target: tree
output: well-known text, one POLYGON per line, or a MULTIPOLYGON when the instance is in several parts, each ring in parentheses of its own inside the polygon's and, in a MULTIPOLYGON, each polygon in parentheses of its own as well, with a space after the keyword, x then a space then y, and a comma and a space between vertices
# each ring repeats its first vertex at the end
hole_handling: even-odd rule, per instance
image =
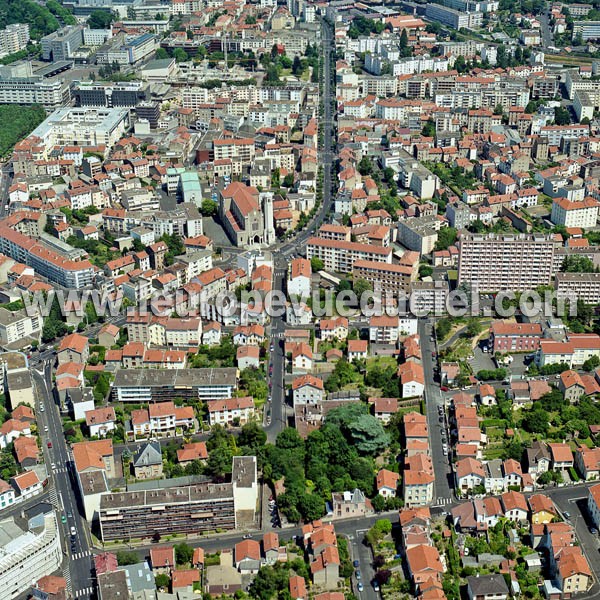
POLYGON ((217 213, 218 207, 217 203, 210 199, 204 199, 201 204, 200 212, 203 216, 208 217, 212 217, 217 213))
POLYGON ((477 319, 469 319, 465 332, 468 337, 473 338, 477 337, 481 333, 482 329, 481 323, 477 319))
POLYGON ((301 513, 303 519, 308 522, 321 518, 325 511, 325 504, 323 498, 315 494, 306 494, 300 497, 298 505, 299 512, 301 513))
POLYGON ((57 296, 53 294, 53 298, 49 315, 44 320, 42 331, 42 341, 45 343, 50 342, 59 337, 65 335, 67 331, 67 327, 62 318, 60 306, 57 296))
POLYGON ((498 104, 494 109, 494 115, 500 115, 500 116, 504 114, 504 109, 502 105, 503 104, 498 104))
POLYGON ((435 251, 445 250, 456 243, 457 237, 457 230, 452 227, 442 227, 438 232, 438 238, 435 247, 435 251))
POLYGON ((570 124, 571 120, 569 110, 561 106, 557 106, 554 110, 554 116, 555 124, 560 126, 562 125, 566 125, 570 124))
POLYGON ((288 173, 284 178, 283 182, 283 186, 287 188, 289 188, 293 187, 294 183, 294 174, 292 173, 288 173))
POLYGON ((157 589, 168 588, 170 584, 170 580, 169 576, 163 573, 162 573, 155 575, 155 582, 157 589))
POLYGON ((422 136, 427 137, 435 137, 436 133, 436 131, 435 122, 431 119, 429 119, 425 124, 421 132, 422 136))
POLYGON ((372 291, 372 286, 369 282, 364 279, 357 279, 353 285, 353 289, 359 300, 363 293, 368 291, 372 291))
POLYGON ((371 160, 368 156, 363 156, 360 161, 358 165, 358 170, 361 176, 367 176, 371 175, 373 170, 373 166, 371 160))
POLYGON ((561 271, 575 273, 592 273, 597 271, 592 260, 586 256, 567 256, 563 261, 561 267, 561 271))
POLYGON ((186 542, 182 542, 174 546, 175 552, 175 559, 177 565, 184 565, 189 564, 192 562, 194 551, 193 547, 189 546, 186 542))
POLYGON ((177 60, 175 61, 179 63, 181 62, 185 62, 189 60, 188 54, 181 48, 176 48, 173 53, 173 57, 177 60))
POLYGON ((390 439, 389 435, 385 431, 381 423, 377 418, 369 414, 364 414, 347 425, 349 432, 356 447, 360 453, 365 454, 374 455, 389 445, 390 439))
POLYGON ((400 38, 400 49, 404 49, 408 47, 408 35, 407 30, 405 27, 402 31, 400 38))
POLYGON ((165 59, 170 58, 170 56, 166 49, 160 47, 156 50, 155 57, 157 59, 165 59))
POLYGON ((299 56, 297 54, 294 58, 292 66, 292 72, 295 76, 299 76, 302 74, 303 70, 302 62, 299 56))
POLYGON ((583 363, 582 367, 584 371, 589 372, 593 371, 600 366, 600 359, 596 354, 588 359, 583 363))
POLYGON ((391 533, 392 527, 391 522, 386 519, 380 519, 370 528, 365 537, 367 541, 371 547, 375 547, 385 536, 391 533))
POLYGON ((140 558, 136 552, 130 551, 121 550, 116 552, 117 561, 119 566, 123 566, 132 565, 140 562, 140 558))
POLYGON ((386 503, 384 498, 379 494, 377 494, 371 501, 373 508, 376 512, 381 512, 385 509, 386 503))
POLYGON ((90 15, 87 21, 88 26, 92 29, 108 29, 114 19, 114 15, 112 11, 98 10, 93 10, 90 15))
POLYGON ((267 440, 267 436, 263 429, 255 422, 250 422, 243 426, 238 437, 238 445, 243 448, 248 448, 256 451, 264 446, 267 440))
POLYGON ((547 411, 543 409, 539 403, 535 403, 533 408, 525 416, 523 420, 522 425, 525 429, 531 433, 537 433, 545 435, 547 433, 549 426, 549 415, 547 411))
POLYGON ((383 569, 379 571, 375 574, 375 578, 380 586, 387 584, 390 579, 392 575, 391 571, 388 569, 383 569))
POLYGON ((311 261, 311 265, 312 271, 316 272, 320 271, 324 269, 324 261, 317 257, 312 257, 310 263, 311 261))

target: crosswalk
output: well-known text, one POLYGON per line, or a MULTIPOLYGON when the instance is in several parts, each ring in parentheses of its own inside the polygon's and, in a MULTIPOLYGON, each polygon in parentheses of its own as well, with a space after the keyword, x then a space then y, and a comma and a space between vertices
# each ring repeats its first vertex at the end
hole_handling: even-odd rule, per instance
POLYGON ((68 563, 63 563, 62 571, 66 584, 69 595, 72 591, 72 586, 70 570, 69 571, 68 563))
POLYGON ((51 470, 51 474, 52 473, 56 474, 63 473, 69 472, 68 471, 67 467, 58 467, 51 470))
POLYGON ((49 490, 49 495, 51 503, 53 506, 58 507, 58 498, 56 488, 52 486, 49 490))
POLYGON ((79 560, 90 556, 93 554, 89 551, 83 551, 81 552, 72 553, 71 555, 71 559, 74 560, 79 560))
POLYGON ((444 506, 452 503, 453 502, 452 498, 444 497, 437 497, 433 506, 444 506))
POLYGON ((93 592, 93 587, 89 586, 91 587, 84 588, 75 592, 74 597, 77 600, 91 597, 91 596, 93 592))

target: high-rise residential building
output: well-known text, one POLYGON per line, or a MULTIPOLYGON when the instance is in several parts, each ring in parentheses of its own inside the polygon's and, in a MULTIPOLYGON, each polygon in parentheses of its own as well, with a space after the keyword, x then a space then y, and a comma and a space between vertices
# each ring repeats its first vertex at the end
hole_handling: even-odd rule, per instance
POLYGON ((5 29, 0 31, 0 57, 16 53, 25 48, 30 40, 29 24, 22 24, 16 23, 8 25, 5 29))
POLYGON ((552 276, 555 242, 552 236, 539 234, 464 234, 459 240, 458 284, 465 283, 475 286, 481 291, 513 290, 517 291, 532 290, 541 285, 550 285, 552 276))

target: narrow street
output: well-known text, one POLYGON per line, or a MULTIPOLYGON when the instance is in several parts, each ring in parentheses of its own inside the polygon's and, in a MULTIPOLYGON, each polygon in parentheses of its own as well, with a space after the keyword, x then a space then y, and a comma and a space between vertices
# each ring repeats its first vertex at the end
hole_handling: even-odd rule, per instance
POLYGON ((42 363, 43 371, 32 369, 32 373, 38 401, 37 410, 45 462, 50 474, 50 498, 57 507, 59 523, 63 514, 67 516, 67 522, 60 525, 63 536, 62 544, 66 561, 63 567, 63 573, 73 597, 77 599, 90 598, 94 587, 92 575, 91 540, 89 528, 79 511, 77 484, 73 475, 71 457, 64 437, 61 416, 52 394, 52 361, 46 360, 42 363), (73 550, 71 552, 70 534, 71 526, 76 529, 73 550), (52 448, 46 447, 50 440, 52 448), (45 411, 39 410, 42 404, 45 411), (48 433, 44 432, 47 425, 48 433))
POLYGON ((435 477, 433 506, 450 504, 453 500, 451 480, 452 475, 450 470, 448 457, 444 456, 443 448, 441 424, 439 420, 438 406, 444 404, 440 389, 434 379, 434 371, 435 361, 432 357, 432 353, 436 351, 435 343, 430 341, 433 322, 420 318, 418 328, 422 353, 422 361, 425 379, 425 405, 428 425, 431 454, 435 477))

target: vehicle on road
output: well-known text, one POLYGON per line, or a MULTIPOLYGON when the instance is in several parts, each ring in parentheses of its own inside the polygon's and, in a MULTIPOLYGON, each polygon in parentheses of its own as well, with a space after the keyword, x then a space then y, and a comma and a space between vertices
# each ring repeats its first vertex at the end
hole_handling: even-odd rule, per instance
POLYGON ((250 534, 245 534, 244 536, 243 534, 243 539, 251 539, 252 537, 252 535, 250 534))
POLYGON ((360 570, 356 570, 355 575, 357 580, 361 580, 362 576, 360 570))
POLYGON ((50 448, 52 448, 52 442, 50 441, 47 442, 47 447, 50 448))
POLYGON ((569 519, 571 518, 571 514, 569 512, 565 511, 564 510, 563 514, 565 518, 565 519, 569 519))
POLYGON ((56 470, 56 464, 54 463, 51 464, 51 469, 52 471, 56 470))
POLYGON ((360 581, 357 585, 357 588, 359 592, 362 592, 364 589, 364 587, 362 583, 360 581))
POLYGON ((359 562, 358 560, 354 560, 353 563, 354 568, 358 568, 360 563, 359 562))
POLYGON ((598 534, 598 529, 595 527, 591 526, 590 528, 589 526, 589 530, 591 534, 596 535, 598 534))
POLYGON ((448 392, 449 390, 450 389, 446 386, 441 386, 440 388, 442 392, 448 392))
POLYGON ((379 592, 380 590, 380 588, 378 582, 375 580, 373 580, 373 588, 375 592, 379 592))
POLYGON ((61 522, 64 524, 68 523, 67 522, 67 517, 63 514, 61 517, 61 522))
POLYGON ((70 529, 70 535, 73 537, 75 537, 77 533, 77 532, 74 526, 71 526, 70 529))
POLYGON ((46 425, 44 429, 45 433, 48 433, 49 431, 49 427, 47 426, 46 425))

